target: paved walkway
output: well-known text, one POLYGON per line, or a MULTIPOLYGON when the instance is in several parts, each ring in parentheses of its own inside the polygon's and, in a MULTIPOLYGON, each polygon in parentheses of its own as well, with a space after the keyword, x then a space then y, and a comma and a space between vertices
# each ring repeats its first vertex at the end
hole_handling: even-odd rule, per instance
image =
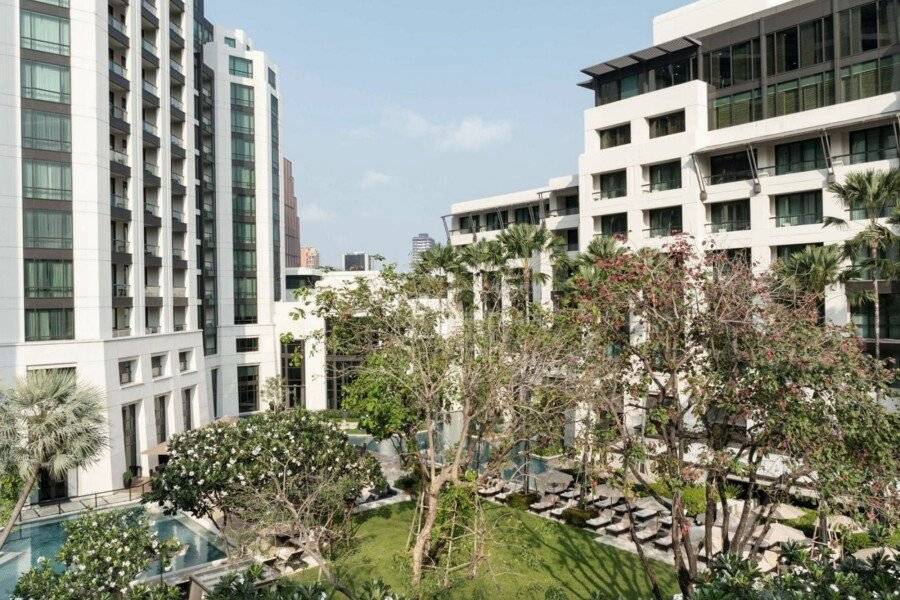
POLYGON ((30 505, 23 508, 19 523, 23 524, 77 514, 90 509, 105 509, 135 503, 140 500, 141 494, 139 489, 132 490, 122 490, 75 498, 57 504, 41 505, 30 505))

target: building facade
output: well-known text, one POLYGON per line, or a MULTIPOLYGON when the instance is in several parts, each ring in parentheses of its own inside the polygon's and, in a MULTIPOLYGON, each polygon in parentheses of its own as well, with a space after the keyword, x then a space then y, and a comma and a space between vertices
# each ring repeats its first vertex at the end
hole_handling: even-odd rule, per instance
POLYGON ((415 262, 416 258, 422 253, 430 249, 435 247, 435 241, 431 236, 426 233, 419 233, 411 239, 411 246, 410 263, 415 262))
POLYGON ((301 267, 300 230, 300 223, 298 211, 298 202, 295 191, 295 182, 293 174, 293 163, 287 159, 283 159, 284 199, 283 213, 285 221, 285 267, 301 267))
POLYGON ((262 337, 266 346, 275 347, 274 304, 282 299, 284 261, 278 71, 242 32, 216 28, 204 17, 202 1, 160 0, 89 2, 85 0, 3 0, 0 4, 2 58, 0 121, 0 240, 0 270, 8 284, 0 294, 0 380, 5 385, 35 369, 74 369, 80 379, 105 390, 111 447, 99 461, 59 482, 41 481, 34 502, 121 488, 124 474, 145 477, 158 462, 157 450, 172 434, 255 406, 250 395, 261 378, 279 371, 277 358, 240 352, 244 338, 262 337))
MULTIPOLYGON (((820 0, 701 0, 653 19, 654 46, 583 69, 589 78, 579 85, 593 92, 594 106, 584 113, 584 150, 578 159, 578 170, 562 204, 555 186, 453 205, 446 221, 450 243, 461 245, 494 234, 511 222, 544 222, 582 251, 595 236, 617 236, 631 247, 662 247, 684 233, 701 248, 742 253, 764 271, 778 258, 812 245, 836 244, 852 236, 868 223, 861 211, 847 211, 827 189, 852 171, 898 167, 897 136, 900 125, 900 7, 896 1, 820 0), (847 219, 848 228, 823 227, 826 216, 847 219)), ((872 285, 862 280, 827 290, 826 316, 835 323, 855 322, 862 338, 874 338, 872 305, 850 303, 847 292, 872 285)), ((900 344, 900 297, 894 284, 882 297, 882 355, 897 357, 900 344)), ((549 283, 537 292, 548 301, 553 289, 549 283)))
POLYGON ((297 266, 316 269, 320 267, 320 258, 318 250, 314 247, 306 246, 301 246, 299 255, 300 257, 300 264, 297 266))

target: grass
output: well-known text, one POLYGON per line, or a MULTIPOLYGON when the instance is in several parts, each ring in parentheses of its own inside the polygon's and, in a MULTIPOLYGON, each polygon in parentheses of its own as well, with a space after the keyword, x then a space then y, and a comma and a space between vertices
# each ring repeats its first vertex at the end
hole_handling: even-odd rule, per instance
MULTIPOLYGON (((531 514, 505 507, 490 506, 487 517, 491 525, 487 551, 489 557, 479 568, 477 579, 458 578, 451 590, 425 596, 445 600, 514 598, 520 600, 560 598, 584 600, 597 591, 610 600, 650 598, 649 586, 636 555, 596 543, 591 532, 551 522, 531 514)), ((334 564, 335 571, 355 584, 380 577, 398 592, 409 593, 409 562, 406 543, 413 512, 412 503, 404 503, 361 514, 357 548, 334 564)), ((671 595, 678 591, 671 566, 654 562, 654 569, 665 592, 671 595)), ((314 578, 316 574, 307 572, 303 578, 314 578)))

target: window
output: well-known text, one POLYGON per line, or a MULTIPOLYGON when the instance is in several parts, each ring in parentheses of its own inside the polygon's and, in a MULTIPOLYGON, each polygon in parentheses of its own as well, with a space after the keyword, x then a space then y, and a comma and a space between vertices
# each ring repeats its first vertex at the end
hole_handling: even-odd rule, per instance
POLYGON ((578 251, 579 247, 579 243, 578 228, 573 228, 571 229, 560 230, 553 233, 562 241, 561 245, 565 245, 567 251, 578 251))
POLYGON ((257 306, 255 300, 252 301, 243 300, 235 302, 234 309, 235 314, 234 319, 235 324, 253 324, 257 322, 257 306))
POLYGON ((119 380, 121 385, 125 385, 133 382, 135 373, 135 361, 131 360, 119 362, 118 366, 119 370, 119 380))
POLYGON ((254 90, 252 87, 236 83, 231 83, 230 87, 231 91, 231 104, 234 106, 240 106, 250 108, 254 107, 254 90))
POLYGON ((508 222, 508 215, 507 211, 492 211, 484 215, 485 227, 486 230, 491 231, 503 229, 508 222))
POLYGON ((354 356, 327 356, 326 361, 326 396, 327 408, 333 410, 341 410, 345 388, 352 383, 362 362, 361 358, 354 356))
POLYGON ((255 187, 255 172, 254 168, 241 165, 232 165, 232 185, 235 187, 247 189, 251 189, 255 187))
POLYGON ((775 148, 775 174, 778 175, 822 169, 826 167, 822 143, 821 139, 809 139, 791 143, 778 145, 775 148))
POLYGON ((270 86, 274 89, 276 89, 277 78, 275 72, 271 68, 267 68, 267 79, 270 86))
POLYGON ((766 39, 767 49, 768 73, 772 75, 791 71, 819 64, 833 59, 834 50, 832 20, 830 16, 823 19, 818 19, 784 29, 768 35, 766 39))
POLYGON ((774 200, 776 213, 776 226, 781 227, 821 223, 823 219, 822 194, 820 190, 775 196, 774 200))
POLYGON ((610 103, 629 98, 651 91, 662 89, 689 81, 694 78, 694 66, 691 58, 684 58, 664 65, 636 73, 614 80, 601 82, 599 90, 599 101, 601 105, 610 103))
POLYGON ((69 24, 68 20, 44 14, 22 10, 21 15, 21 48, 62 55, 69 55, 69 24))
POLYGON ((654 192, 678 189, 682 187, 682 167, 680 161, 674 161, 657 165, 653 165, 649 167, 649 191, 654 192))
POLYGON ((178 355, 179 363, 179 371, 184 372, 189 371, 191 367, 191 351, 187 350, 188 351, 180 351, 178 355))
POLYGON ((710 173, 709 184, 713 185, 746 180, 753 178, 753 172, 747 150, 743 150, 738 152, 723 155, 713 156, 710 160, 710 173))
POLYGON ((193 388, 184 388, 182 391, 182 410, 183 430, 186 431, 193 429, 193 401, 192 403, 193 392, 193 388))
POLYGON ((258 386, 259 370, 258 366, 238 366, 237 371, 238 401, 238 412, 242 414, 259 411, 258 386))
POLYGON ((871 128, 850 133, 850 163, 855 164, 888 159, 897 157, 897 146, 896 137, 893 127, 889 125, 871 128))
POLYGON ((709 123, 710 129, 716 129, 753 122, 762 118, 761 92, 757 89, 751 91, 718 98, 714 100, 710 109, 710 118, 709 123))
POLYGON ((255 299, 257 296, 257 279, 249 277, 234 277, 234 290, 235 298, 242 299, 246 299, 250 298, 255 299))
POLYGON ((599 193, 601 199, 609 199, 623 197, 627 195, 627 173, 625 169, 608 173, 599 174, 599 193))
POLYGON ((65 163, 25 159, 23 163, 23 194, 26 198, 46 200, 54 200, 71 201, 72 195, 71 165, 65 163))
POLYGON ((692 80, 692 68, 690 59, 677 62, 657 67, 650 71, 649 91, 653 91, 662 89, 683 83, 692 80))
POLYGON ((479 231, 479 215, 468 215, 464 216, 461 216, 459 222, 459 228, 461 233, 473 233, 479 231))
POLYGON ((210 374, 211 394, 212 402, 213 418, 216 419, 219 417, 218 386, 218 368, 210 369, 210 374))
POLYGON ((879 45, 883 47, 892 45, 896 43, 900 42, 900 0, 880 0, 878 5, 879 21, 879 45))
POLYGON ((843 89, 845 102, 874 96, 879 94, 892 92, 900 89, 900 57, 896 55, 852 65, 841 69, 841 84, 843 89))
POLYGON ((834 88, 833 73, 830 71, 820 74, 768 86, 767 97, 767 108, 769 117, 786 115, 830 105, 834 103, 834 88))
POLYGON ((224 40, 225 45, 232 48, 236 48, 236 41, 234 38, 230 37, 225 37, 224 40))
POLYGON ((70 75, 68 67, 29 61, 21 61, 21 75, 22 97, 25 98, 60 103, 70 103, 70 75))
POLYGON ((234 240, 235 243, 246 244, 254 244, 256 240, 256 227, 255 223, 234 222, 233 224, 234 240))
POLYGON ((649 131, 649 135, 650 139, 671 135, 685 131, 685 114, 683 110, 677 112, 659 116, 648 119, 649 131))
POLYGON ((236 338, 236 352, 240 353, 251 352, 255 352, 259 350, 259 339, 255 336, 250 338, 236 338))
POLYGON ((605 149, 627 144, 631 143, 631 129, 630 124, 621 125, 599 131, 601 149, 605 149))
POLYGON ((663 208, 649 211, 649 237, 654 238, 671 236, 682 232, 682 213, 681 206, 663 208))
MULTIPOLYGON (((880 339, 900 339, 900 294, 879 294, 880 320, 880 339)), ((871 300, 862 300, 851 305, 852 321, 857 329, 857 335, 865 339, 875 339, 875 331, 874 304, 871 300)))
POLYGON ((48 260, 26 259, 24 264, 25 298, 73 298, 73 266, 71 261, 59 260, 48 260))
POLYGON ((234 250, 234 271, 255 271, 256 267, 256 255, 255 251, 249 250, 234 250))
POLYGON ((24 214, 24 230, 23 235, 24 247, 29 248, 72 249, 72 216, 69 212, 29 209, 25 209, 24 214))
POLYGON ((167 441, 168 437, 168 430, 167 403, 168 397, 165 395, 160 395, 155 398, 154 406, 155 408, 155 423, 156 439, 158 444, 161 444, 167 441))
POLYGON ((280 351, 281 365, 280 374, 284 381, 285 392, 288 408, 305 407, 305 395, 304 342, 296 340, 281 344, 280 351))
POLYGON ((752 39, 745 42, 717 50, 704 55, 705 69, 707 81, 716 88, 723 88, 760 78, 760 51, 758 39, 752 39))
POLYGON ((232 195, 233 214, 244 216, 251 216, 255 214, 255 196, 250 194, 242 193, 232 195))
POLYGON ((255 157, 255 144, 253 140, 249 140, 239 137, 232 137, 232 160, 253 161, 255 157))
POLYGON ((255 129, 254 122, 254 118, 253 114, 239 110, 232 109, 231 113, 232 121, 232 132, 239 133, 253 134, 255 129))
POLYGON ((242 58, 234 56, 229 56, 229 71, 231 75, 245 77, 253 77, 253 66, 252 61, 242 58))
POLYGON ((70 117, 66 115, 28 109, 22 109, 22 133, 23 147, 32 149, 67 152, 71 152, 71 126, 70 117))
POLYGON ((809 248, 823 245, 820 243, 815 243, 813 244, 798 244, 784 245, 775 247, 776 257, 777 259, 782 260, 799 253, 803 252, 809 248))
POLYGON ((579 213, 579 197, 576 195, 572 196, 568 196, 557 199, 557 214, 562 216, 571 215, 575 215, 579 213))
POLYGON ((844 10, 839 13, 839 29, 841 56, 845 57, 878 48, 878 11, 875 2, 844 10))
POLYGON ((165 355, 151 356, 151 373, 152 377, 156 378, 161 377, 165 374, 165 355))
POLYGON ((25 341, 39 341, 69 339, 74 339, 74 314, 72 309, 27 309, 25 313, 25 341))
POLYGON ((716 233, 749 230, 751 225, 750 212, 750 204, 749 199, 740 200, 713 204, 710 207, 710 229, 711 233, 716 233))
POLYGON ((612 237, 627 238, 628 231, 627 222, 627 213, 616 213, 618 214, 605 215, 600 217, 601 229, 601 235, 605 237, 612 237))

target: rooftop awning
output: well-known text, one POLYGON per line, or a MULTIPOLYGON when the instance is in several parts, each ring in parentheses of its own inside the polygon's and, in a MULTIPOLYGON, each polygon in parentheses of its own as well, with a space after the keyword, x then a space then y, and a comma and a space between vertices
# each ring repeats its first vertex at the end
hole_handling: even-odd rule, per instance
MULTIPOLYGON (((699 47, 701 42, 689 37, 681 37, 659 45, 650 47, 630 54, 583 69, 582 73, 595 77, 603 76, 618 70, 670 54, 676 53, 694 47, 699 47)), ((585 86, 586 82, 578 85, 585 86)))
POLYGON ((812 134, 816 134, 831 130, 878 122, 888 122, 892 119, 897 117, 900 113, 891 112, 868 115, 861 117, 839 121, 835 121, 820 125, 751 137, 713 145, 707 146, 695 151, 696 154, 707 154, 733 148, 746 147, 747 145, 760 144, 772 141, 792 138, 807 137, 812 134))
POLYGON ((144 451, 143 454, 150 456, 167 456, 169 453, 167 442, 162 442, 144 451))

